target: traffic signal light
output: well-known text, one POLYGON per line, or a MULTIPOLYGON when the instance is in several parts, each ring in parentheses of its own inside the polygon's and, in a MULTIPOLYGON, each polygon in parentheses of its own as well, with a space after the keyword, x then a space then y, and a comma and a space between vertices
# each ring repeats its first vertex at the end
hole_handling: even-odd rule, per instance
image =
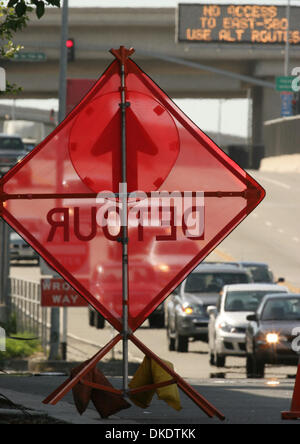
POLYGON ((67 52, 67 56, 68 62, 72 62, 75 61, 75 42, 73 38, 71 38, 66 41, 67 52))
POLYGON ((293 115, 299 115, 300 113, 300 97, 299 92, 298 92, 294 94, 294 97, 292 102, 293 110, 293 115))

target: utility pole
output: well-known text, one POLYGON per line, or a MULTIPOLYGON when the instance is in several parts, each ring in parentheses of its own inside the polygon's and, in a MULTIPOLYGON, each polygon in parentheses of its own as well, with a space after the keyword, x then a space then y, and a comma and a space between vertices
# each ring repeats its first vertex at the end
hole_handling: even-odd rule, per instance
POLYGON ((289 75, 290 52, 290 41, 289 37, 290 27, 291 7, 291 0, 287 0, 286 16, 287 20, 287 36, 285 48, 284 68, 284 75, 287 76, 289 75))
MULTIPOLYGON (((59 124, 63 121, 66 115, 66 92, 67 70, 67 48, 66 44, 68 37, 68 0, 63 0, 62 14, 61 35, 60 62, 59 92, 59 117, 58 115, 59 124)), ((60 353, 60 309, 56 307, 51 309, 51 322, 50 345, 50 349, 49 360, 56 360, 60 353)), ((58 184, 62 182, 63 172, 63 162, 58 159, 56 170, 56 178, 58 184)), ((66 359, 66 343, 62 348, 63 354, 62 358, 66 359)), ((66 318, 66 313, 64 313, 64 321, 66 318)), ((65 307, 64 310, 68 310, 65 307)))
POLYGON ((67 77, 68 52, 66 44, 68 37, 68 0, 63 0, 62 18, 61 37, 60 60, 60 67, 59 90, 59 124, 63 121, 66 115, 66 107, 67 77))

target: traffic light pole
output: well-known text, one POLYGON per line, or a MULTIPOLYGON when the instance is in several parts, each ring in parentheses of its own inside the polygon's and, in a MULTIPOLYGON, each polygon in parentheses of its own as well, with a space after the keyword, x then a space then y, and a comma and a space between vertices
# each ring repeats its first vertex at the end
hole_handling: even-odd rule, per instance
MULTIPOLYGON (((67 50, 66 43, 68 36, 68 0, 63 0, 61 32, 61 41, 60 64, 59 91, 59 114, 58 119, 60 124, 63 121, 66 115, 66 90, 67 68, 67 50)), ((57 360, 60 353, 59 349, 60 343, 60 308, 55 307, 51 309, 51 321, 50 344, 49 360, 57 360)), ((58 167, 56 172, 57 180, 57 184, 60 184, 62 180, 63 169, 62 163, 58 161, 58 167)), ((67 352, 67 343, 62 344, 62 357, 65 361, 67 352)), ((66 317, 66 313, 64 313, 64 320, 66 317)), ((64 312, 68 308, 63 308, 64 312)))

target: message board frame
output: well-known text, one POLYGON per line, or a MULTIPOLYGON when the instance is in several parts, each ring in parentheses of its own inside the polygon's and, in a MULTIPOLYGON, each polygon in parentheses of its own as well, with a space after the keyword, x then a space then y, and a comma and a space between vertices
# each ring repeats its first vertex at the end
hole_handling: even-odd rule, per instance
MULTIPOLYGON (((178 4, 177 13, 176 40, 179 43, 233 44, 270 45, 283 45, 286 43, 287 29, 286 6, 278 5, 257 5, 244 3, 240 5, 228 3, 224 4, 195 4, 178 4)), ((298 46, 300 43, 300 7, 292 6, 289 30, 290 42, 291 46, 298 46)))

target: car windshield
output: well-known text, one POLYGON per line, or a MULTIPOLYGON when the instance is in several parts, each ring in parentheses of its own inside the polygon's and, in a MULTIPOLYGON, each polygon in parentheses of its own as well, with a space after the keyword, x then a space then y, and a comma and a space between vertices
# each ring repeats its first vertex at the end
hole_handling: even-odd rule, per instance
POLYGON ((21 151, 24 149, 23 144, 20 138, 8 137, 0 137, 0 150, 16 150, 21 151))
POLYGON ((263 298, 266 294, 270 293, 270 290, 266 291, 253 291, 250 290, 246 291, 228 291, 226 297, 224 310, 227 312, 255 312, 263 298))
POLYGON ((191 273, 187 279, 185 287, 185 292, 200 293, 216 293, 220 292, 225 285, 247 283, 249 282, 249 276, 245 273, 223 272, 214 272, 200 273, 194 272, 196 273, 191 273))
POLYGON ((274 279, 272 273, 268 268, 267 266, 259 265, 245 265, 244 268, 248 268, 247 269, 251 274, 253 278, 253 281, 259 283, 273 282, 274 279))
POLYGON ((271 299, 266 302, 262 315, 261 319, 264 321, 285 321, 300 320, 300 297, 297 298, 272 299, 271 299))

